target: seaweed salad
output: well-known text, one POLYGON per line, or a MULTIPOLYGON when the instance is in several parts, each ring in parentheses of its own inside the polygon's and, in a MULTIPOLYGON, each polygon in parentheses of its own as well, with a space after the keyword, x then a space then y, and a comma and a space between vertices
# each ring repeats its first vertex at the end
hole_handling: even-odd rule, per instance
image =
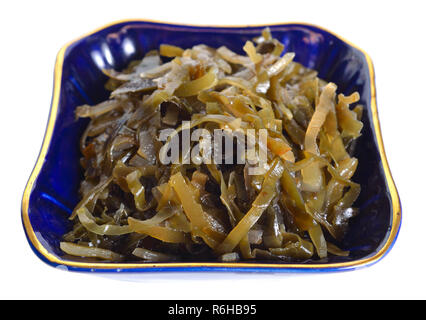
POLYGON ((285 51, 284 45, 272 36, 267 27, 259 37, 245 43, 242 54, 236 53, 224 46, 216 49, 202 44, 186 49, 167 44, 161 44, 158 50, 148 52, 142 60, 134 61, 123 71, 103 69, 109 79, 105 86, 110 92, 109 99, 94 106, 85 105, 77 107, 75 116, 91 120, 81 138, 81 166, 85 174, 80 187, 81 200, 76 206, 70 218, 73 222, 73 229, 62 237, 61 248, 68 255, 111 262, 221 261, 225 262, 267 260, 299 262, 324 259, 329 255, 346 256, 350 254, 339 247, 350 220, 358 211, 353 206, 361 190, 360 185, 351 180, 359 162, 352 154, 355 140, 360 136, 363 125, 361 121, 363 107, 358 102, 360 98, 357 92, 347 96, 337 93, 337 85, 318 78, 316 71, 309 69, 294 61, 295 53, 285 51))

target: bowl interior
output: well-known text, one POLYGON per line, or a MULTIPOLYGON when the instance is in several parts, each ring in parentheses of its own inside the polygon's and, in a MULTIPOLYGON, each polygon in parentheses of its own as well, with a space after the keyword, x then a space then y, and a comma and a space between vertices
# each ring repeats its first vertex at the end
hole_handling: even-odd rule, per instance
MULTIPOLYGON (((79 200, 78 188, 82 177, 82 171, 79 164, 79 138, 88 122, 83 120, 76 121, 74 113, 75 107, 82 104, 94 104, 100 102, 108 97, 108 92, 103 88, 107 77, 101 72, 102 68, 122 69, 131 61, 141 57, 150 50, 155 49, 162 43, 174 44, 185 48, 201 43, 214 47, 225 45, 237 52, 242 53, 241 49, 245 41, 259 35, 263 27, 232 28, 214 28, 178 26, 137 21, 122 23, 105 28, 70 45, 65 52, 57 117, 53 134, 43 166, 35 182, 31 193, 28 212, 31 224, 38 239, 49 252, 58 256, 62 256, 59 245, 62 235, 70 229, 71 225, 67 218, 79 200)), ((296 52, 295 60, 310 68, 317 70, 321 78, 337 83, 340 93, 349 94, 357 90, 361 97, 361 102, 365 107, 363 116, 364 128, 355 149, 355 155, 359 160, 359 167, 354 180, 362 185, 361 194, 355 205, 360 208, 360 214, 351 221, 348 233, 340 247, 351 250, 350 257, 340 257, 332 256, 321 261, 307 261, 307 263, 331 263, 351 261, 364 258, 377 252, 387 239, 392 221, 392 204, 374 132, 371 107, 371 81, 367 61, 362 52, 323 30, 311 26, 292 24, 271 27, 274 36, 285 44, 286 51, 296 52)))

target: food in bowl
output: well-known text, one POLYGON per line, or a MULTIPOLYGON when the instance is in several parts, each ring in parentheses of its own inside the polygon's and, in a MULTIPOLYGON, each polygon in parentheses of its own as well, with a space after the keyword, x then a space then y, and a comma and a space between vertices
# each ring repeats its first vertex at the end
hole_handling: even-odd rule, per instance
POLYGON ((337 95, 337 86, 318 78, 317 73, 294 61, 295 54, 284 50, 284 46, 266 28, 258 38, 246 42, 243 48, 245 55, 238 54, 223 46, 217 49, 200 44, 189 49, 163 44, 158 51, 148 52, 142 60, 132 62, 124 71, 104 70, 109 79, 105 87, 112 92, 109 99, 94 106, 82 105, 75 110, 78 118, 89 118, 90 122, 81 138, 81 165, 85 172, 80 191, 82 197, 70 218, 74 223, 73 229, 62 238, 61 249, 69 255, 110 261, 149 262, 218 260, 225 262, 259 260, 303 261, 326 258, 328 254, 346 256, 350 254, 337 246, 344 235, 349 221, 358 211, 353 206, 360 192, 360 185, 351 181, 359 162, 352 155, 352 149, 363 128, 361 120, 363 107, 358 104, 359 96, 356 92, 349 96, 337 95))

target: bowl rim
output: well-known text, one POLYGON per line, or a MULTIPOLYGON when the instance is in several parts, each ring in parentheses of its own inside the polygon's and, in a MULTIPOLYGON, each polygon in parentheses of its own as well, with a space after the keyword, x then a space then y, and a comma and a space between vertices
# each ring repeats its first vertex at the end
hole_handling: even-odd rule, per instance
POLYGON ((386 155, 379 122, 376 97, 375 74, 372 59, 365 51, 339 35, 327 29, 313 24, 302 22, 294 22, 247 25, 205 25, 176 23, 145 19, 125 19, 112 22, 87 33, 64 45, 57 54, 54 70, 54 86, 49 118, 40 152, 37 160, 24 191, 21 207, 22 221, 29 244, 38 257, 49 265, 75 271, 91 271, 112 272, 131 271, 135 272, 156 271, 232 271, 259 272, 272 271, 276 272, 313 271, 337 271, 350 270, 371 265, 382 259, 392 248, 398 235, 401 224, 401 206, 399 196, 391 173, 386 155), (120 263, 82 262, 63 260, 48 251, 38 239, 32 226, 29 216, 29 201, 33 186, 43 166, 53 133, 56 122, 56 118, 58 110, 62 83, 62 70, 67 49, 77 42, 96 33, 116 25, 142 22, 173 27, 218 28, 240 29, 272 26, 287 26, 291 25, 314 28, 329 34, 361 52, 364 56, 367 62, 370 80, 371 97, 370 104, 375 135, 384 172, 392 203, 392 227, 385 242, 380 250, 369 256, 357 260, 339 263, 309 264, 285 263, 280 264, 268 263, 257 263, 191 262, 161 263, 120 263))

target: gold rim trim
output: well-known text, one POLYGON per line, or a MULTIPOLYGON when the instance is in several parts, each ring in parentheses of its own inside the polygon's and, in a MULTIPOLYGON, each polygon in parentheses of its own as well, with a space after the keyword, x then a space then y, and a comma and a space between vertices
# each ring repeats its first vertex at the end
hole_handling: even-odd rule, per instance
MULTIPOLYGON (((365 51, 338 35, 324 28, 312 24, 296 22, 267 24, 271 26, 297 25, 317 28, 332 35, 363 53, 367 61, 370 79, 371 99, 370 103, 373 118, 374 130, 376 136, 383 167, 391 198, 393 214, 392 219, 392 228, 386 242, 376 254, 370 257, 349 262, 325 264, 280 264, 248 263, 135 263, 91 263, 62 260, 49 252, 39 241, 31 225, 28 212, 30 195, 34 184, 42 167, 53 134, 59 103, 63 65, 65 53, 69 46, 85 37, 117 24, 137 22, 144 22, 160 24, 170 24, 178 26, 197 27, 238 28, 248 27, 247 25, 220 26, 210 25, 192 25, 157 21, 146 19, 131 19, 112 22, 84 35, 62 47, 57 56, 54 74, 54 86, 52 103, 47 128, 40 153, 25 189, 22 201, 22 217, 25 230, 29 239, 36 250, 50 262, 60 265, 78 268, 91 269, 132 269, 167 268, 204 268, 265 269, 271 268, 280 269, 346 269, 368 265, 380 260, 392 245, 397 235, 401 221, 401 208, 398 194, 387 160, 379 122, 376 98, 375 77, 373 64, 370 57, 365 51)), ((266 24, 250 25, 249 27, 261 27, 266 24)))

